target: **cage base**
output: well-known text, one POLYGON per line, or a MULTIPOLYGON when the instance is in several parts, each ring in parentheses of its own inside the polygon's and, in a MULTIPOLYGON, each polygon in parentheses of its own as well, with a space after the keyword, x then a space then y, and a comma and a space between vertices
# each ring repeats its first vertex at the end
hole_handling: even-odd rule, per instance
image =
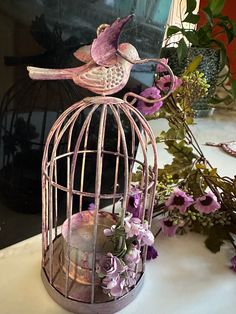
POLYGON ((50 284, 47 276, 43 268, 41 271, 41 275, 43 283, 48 293, 55 302, 65 309, 73 313, 80 314, 78 313, 89 314, 112 314, 118 312, 134 300, 138 294, 142 287, 144 279, 144 275, 141 276, 136 286, 129 292, 120 298, 119 299, 101 303, 92 303, 94 304, 80 302, 72 299, 67 298, 58 291, 50 284))

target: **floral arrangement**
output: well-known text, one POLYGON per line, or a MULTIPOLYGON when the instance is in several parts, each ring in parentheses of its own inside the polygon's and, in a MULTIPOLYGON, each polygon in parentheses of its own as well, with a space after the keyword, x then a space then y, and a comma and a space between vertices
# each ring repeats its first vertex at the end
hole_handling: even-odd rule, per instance
MULTIPOLYGON (((173 236, 177 233, 182 234, 189 231, 195 231, 206 235, 205 245, 214 253, 218 252, 223 244, 228 240, 236 250, 236 178, 221 177, 204 155, 189 125, 194 124, 194 112, 191 106, 192 102, 207 94, 209 86, 206 81, 204 74, 197 71, 197 67, 201 60, 201 56, 197 56, 187 67, 181 77, 174 77, 173 92, 164 102, 157 102, 152 105, 140 101, 136 101, 136 107, 145 115, 148 120, 164 118, 168 121, 169 129, 160 133, 156 139, 157 143, 164 142, 167 150, 173 157, 172 163, 164 166, 159 172, 153 218, 159 219, 156 224, 160 227, 157 235, 161 232, 168 236, 173 236)), ((141 95, 154 100, 159 97, 169 89, 171 85, 170 77, 161 65, 157 65, 154 80, 154 86, 141 91, 141 95)), ((236 255, 231 258, 232 269, 236 272, 236 255)), ((133 176, 133 180, 138 182, 140 178, 139 169, 133 176)), ((168 64, 168 59, 162 59, 163 63, 168 64)))
MULTIPOLYGON (((148 222, 141 223, 141 220, 134 214, 130 213, 125 217, 123 226, 120 221, 109 229, 104 229, 104 234, 112 244, 113 250, 100 258, 97 264, 96 271, 101 280, 104 293, 111 295, 109 296, 117 297, 122 296, 124 292, 134 286, 139 278, 137 276, 137 270, 141 262, 141 248, 145 246, 150 246, 148 252, 156 250, 151 246, 154 242, 154 236, 148 228, 148 222)), ((139 209, 140 197, 140 191, 136 194, 136 188, 133 194, 132 192, 129 198, 128 212, 130 210, 139 209)))
MULTIPOLYGON (((163 118, 168 119, 169 129, 161 132, 156 141, 165 143, 167 151, 174 156, 171 164, 166 164, 159 172, 153 216, 159 228, 156 236, 161 232, 166 236, 170 237, 190 231, 198 232, 206 235, 205 245, 214 253, 218 252, 225 241, 230 241, 236 251, 236 178, 220 177, 217 171, 205 157, 189 126, 194 123, 194 112, 190 104, 207 93, 209 87, 203 73, 199 73, 196 69, 201 60, 200 55, 190 63, 181 77, 174 76, 172 88, 174 92, 164 102, 160 101, 153 104, 148 104, 140 100, 134 105, 145 115, 147 120, 163 118)), ((153 247, 154 236, 148 228, 148 222, 141 223, 140 217, 142 216, 141 195, 142 191, 138 188, 141 175, 141 169, 132 175, 134 184, 130 192, 127 210, 128 214, 122 225, 120 221, 109 229, 104 229, 104 234, 112 244, 112 251, 101 257, 97 263, 96 271, 101 280, 103 291, 113 297, 119 297, 135 285, 138 280, 138 268, 141 262, 141 254, 145 255, 148 260, 156 258, 159 252, 153 247)), ((150 99, 158 99, 171 87, 171 80, 164 67, 160 63, 156 68, 154 79, 154 86, 147 88, 139 94, 150 99)), ((231 269, 236 272, 236 255, 231 257, 231 269)), ((162 59, 163 63, 168 64, 168 59, 162 59)))

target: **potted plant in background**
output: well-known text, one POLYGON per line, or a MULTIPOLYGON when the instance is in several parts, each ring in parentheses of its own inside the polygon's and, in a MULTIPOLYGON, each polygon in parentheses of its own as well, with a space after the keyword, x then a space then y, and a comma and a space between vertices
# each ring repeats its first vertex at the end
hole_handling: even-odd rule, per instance
POLYGON ((181 20, 181 26, 170 25, 167 30, 166 46, 162 50, 162 57, 168 57, 169 63, 176 75, 180 75, 186 65, 198 55, 202 55, 202 60, 198 67, 199 72, 204 72, 207 82, 210 86, 208 94, 192 105, 194 109, 199 110, 209 111, 209 103, 214 105, 223 101, 232 102, 236 97, 236 81, 233 80, 226 48, 228 44, 235 40, 236 36, 236 22, 231 20, 229 17, 222 14, 223 9, 225 4, 224 0, 209 0, 207 6, 202 9, 206 19, 204 24, 197 28, 196 27, 201 15, 194 13, 197 4, 195 0, 187 0, 187 4, 185 13, 181 20), (227 93, 225 98, 221 99, 215 97, 215 90, 217 85, 223 86, 227 93), (181 38, 174 43, 173 39, 180 34, 181 38), (219 39, 222 35, 225 37, 226 43, 219 39), (230 88, 225 88, 225 82, 229 82, 230 88), (169 47, 170 40, 175 47, 169 47), (196 28, 190 28, 190 24, 196 28))

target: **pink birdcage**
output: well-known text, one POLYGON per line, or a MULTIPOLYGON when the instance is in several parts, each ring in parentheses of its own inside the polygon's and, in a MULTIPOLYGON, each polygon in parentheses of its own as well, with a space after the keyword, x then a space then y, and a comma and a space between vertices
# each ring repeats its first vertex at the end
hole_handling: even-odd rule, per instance
MULTIPOLYGON (((153 243, 154 238, 150 230, 157 178, 157 156, 155 139, 148 123, 142 114, 131 104, 127 102, 127 96, 132 96, 153 104, 157 99, 146 99, 133 93, 127 93, 123 100, 108 95, 112 93, 103 89, 100 96, 86 98, 67 109, 55 122, 49 133, 45 146, 42 164, 42 227, 43 245, 42 276, 45 287, 54 300, 73 313, 113 313, 121 309, 134 299, 142 286, 146 260, 147 246, 153 243), (87 189, 86 180, 92 180, 88 176, 91 157, 94 161, 95 172, 90 172, 95 182, 93 190, 87 189), (110 175, 110 188, 105 187, 107 178, 107 163, 112 163, 115 169, 110 175), (133 171, 138 171, 140 179, 138 185, 132 181, 133 171), (102 209, 100 204, 106 199, 111 205, 102 209), (114 145, 110 145, 109 140, 112 135, 114 145), (127 129, 131 136, 127 141, 127 129), (81 122, 80 116, 87 117, 81 122), (94 136, 98 138, 94 146, 94 136), (136 146, 140 149, 136 155, 136 146), (89 208, 84 206, 90 202, 89 208)), ((131 54, 121 56, 130 63, 159 62, 160 59, 130 60, 131 54)), ((43 78, 44 70, 30 68, 33 78, 43 78)), ((105 25, 102 35, 110 32, 123 19, 109 26, 105 25)), ((45 78, 53 79, 57 70, 47 70, 45 78)), ((119 84, 121 80, 111 76, 106 84, 119 84)), ((104 71, 110 75, 110 70, 96 65, 96 71, 104 71)), ((65 74, 67 79, 71 72, 59 70, 60 79, 65 74)), ((163 64, 172 77, 173 75, 169 67, 163 64)), ((119 77, 124 71, 115 71, 119 77)), ((100 75, 100 80, 94 88, 96 89, 102 80, 100 75)), ((75 83, 80 79, 76 74, 75 83)), ((168 96, 171 90, 169 92, 158 101, 168 96)), ((91 78, 91 71, 87 76, 91 78)))
POLYGON ((43 255, 42 274, 45 285, 50 294, 62 305, 70 310, 85 313, 98 313, 100 308, 102 313, 111 313, 121 308, 134 298, 142 284, 146 253, 146 246, 142 248, 142 257, 135 270, 135 279, 136 283, 132 288, 124 289, 124 295, 117 299, 103 292, 102 285, 96 272, 97 259, 112 250, 110 240, 103 234, 105 229, 117 224, 118 220, 121 226, 125 225, 128 203, 134 188, 132 184, 132 169, 139 167, 142 174, 141 184, 138 188, 140 192, 140 200, 139 209, 143 208, 139 217, 142 224, 146 219, 150 227, 156 185, 157 163, 156 144, 149 125, 137 109, 122 100, 112 97, 95 97, 86 99, 75 104, 62 114, 52 127, 46 143, 42 166, 43 206, 43 255), (107 156, 114 158, 116 164, 112 178, 114 188, 112 193, 102 193, 102 175, 106 168, 102 165, 107 156), (96 171, 95 188, 92 193, 84 190, 86 159, 92 155, 96 155, 96 171), (109 118, 117 125, 117 148, 114 152, 106 148, 106 140, 109 136, 109 131, 106 127, 106 122, 109 118), (93 116, 99 110, 98 144, 94 150, 89 147, 89 137, 94 135, 90 127, 93 116), (61 227, 57 227, 58 207, 58 191, 66 197, 66 219, 61 227), (85 108, 90 110, 72 149, 72 139, 76 121, 85 108), (121 112, 128 119, 132 133, 132 140, 131 147, 127 147, 126 140, 121 118, 121 112), (60 171, 58 164, 64 158, 66 162, 67 182, 63 187, 58 183, 57 178, 60 171), (100 199, 112 199, 112 205, 106 210, 99 210, 100 199), (58 154, 57 149, 62 139, 65 141, 65 135, 67 139, 67 153, 58 154), (84 197, 91 198, 91 202, 95 204, 94 209, 89 210, 82 206, 84 197), (135 141, 137 137, 141 149, 137 160, 134 154, 135 141), (122 176, 124 189, 120 192, 117 186, 118 176, 122 176), (76 178, 78 156, 83 156, 79 160, 81 171, 80 177, 76 178), (148 162, 147 153, 149 141, 151 144, 152 160, 148 162), (79 198, 78 207, 73 208, 73 197, 79 198), (124 165, 124 173, 118 171, 122 164, 124 165), (79 179, 78 188, 75 188, 75 182, 79 179), (103 302, 107 302, 105 308, 103 302), (49 149, 52 143, 53 148, 49 149))

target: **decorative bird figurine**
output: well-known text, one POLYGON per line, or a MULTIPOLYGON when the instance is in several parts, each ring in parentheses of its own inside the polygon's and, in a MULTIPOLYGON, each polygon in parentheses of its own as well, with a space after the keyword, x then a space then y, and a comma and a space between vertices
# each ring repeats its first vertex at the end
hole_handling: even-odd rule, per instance
POLYGON ((91 45, 82 47, 75 52, 73 56, 86 64, 79 67, 64 69, 47 69, 28 66, 29 76, 35 80, 58 80, 71 79, 78 85, 100 95, 110 95, 115 93, 122 89, 126 84, 129 78, 131 69, 133 65, 132 60, 135 64, 135 61, 140 59, 137 51, 135 47, 128 43, 118 44, 119 35, 124 25, 134 16, 130 15, 122 19, 117 19, 111 26, 104 24, 99 27, 97 33, 98 35, 91 45))

